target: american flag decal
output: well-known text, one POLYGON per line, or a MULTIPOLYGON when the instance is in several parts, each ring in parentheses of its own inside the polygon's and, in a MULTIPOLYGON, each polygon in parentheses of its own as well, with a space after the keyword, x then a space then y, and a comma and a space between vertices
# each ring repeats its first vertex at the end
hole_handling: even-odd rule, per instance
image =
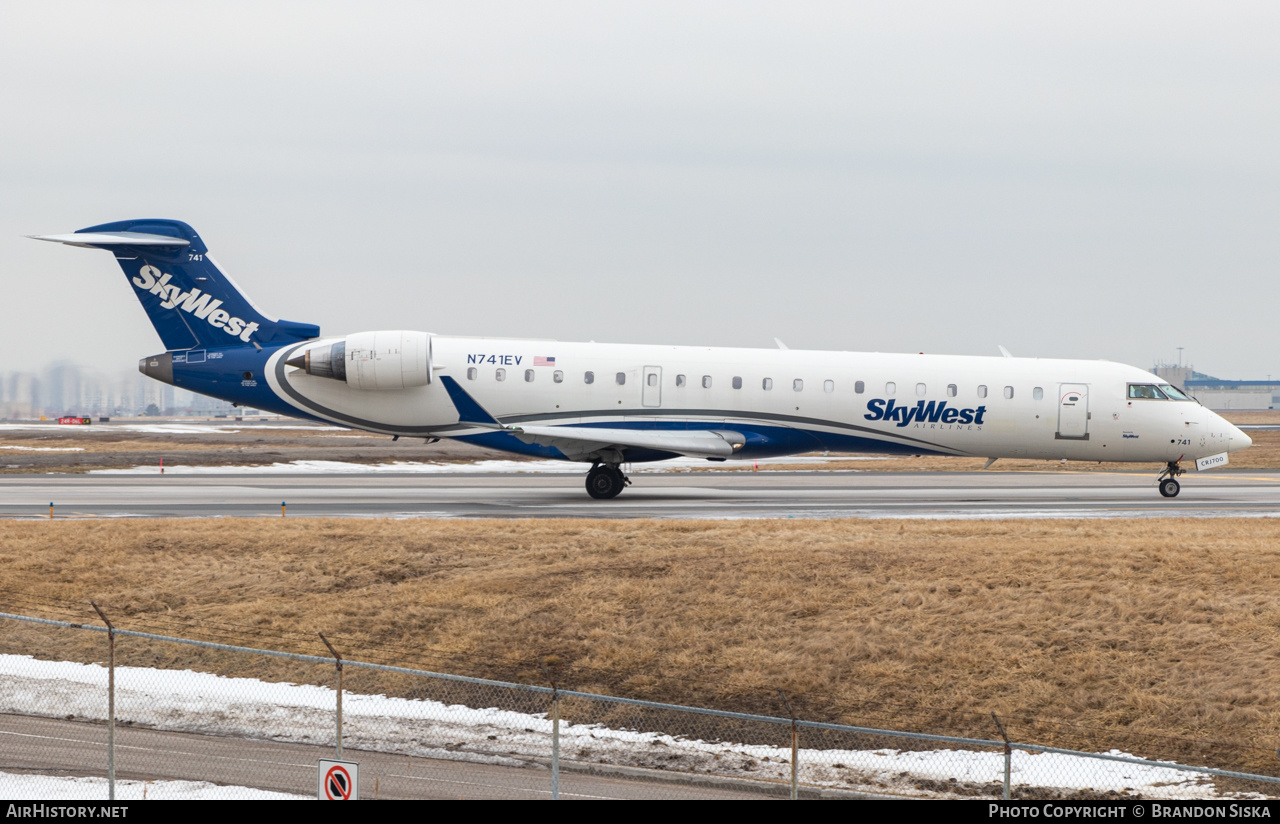
POLYGON ((535 356, 534 361, 534 366, 555 366, 556 361, 555 357, 535 356))

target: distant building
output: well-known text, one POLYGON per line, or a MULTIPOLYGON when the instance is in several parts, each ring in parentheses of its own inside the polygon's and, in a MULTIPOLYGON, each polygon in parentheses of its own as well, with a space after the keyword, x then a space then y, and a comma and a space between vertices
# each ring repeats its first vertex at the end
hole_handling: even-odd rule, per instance
POLYGON ((109 417, 142 415, 150 405, 165 415, 202 414, 230 414, 234 411, 228 403, 194 394, 148 378, 133 370, 104 373, 64 361, 51 364, 39 373, 0 371, 0 419, 19 420, 37 419, 43 415, 51 419, 62 416, 109 417))
POLYGON ((1205 406, 1214 410, 1262 410, 1280 407, 1280 380, 1226 380, 1195 371, 1191 366, 1157 365, 1151 372, 1181 388, 1205 406))
POLYGON ((39 378, 34 373, 7 373, 0 375, 0 384, 3 388, 3 400, 0 404, 0 418, 11 419, 25 419, 35 417, 40 414, 41 407, 39 378))

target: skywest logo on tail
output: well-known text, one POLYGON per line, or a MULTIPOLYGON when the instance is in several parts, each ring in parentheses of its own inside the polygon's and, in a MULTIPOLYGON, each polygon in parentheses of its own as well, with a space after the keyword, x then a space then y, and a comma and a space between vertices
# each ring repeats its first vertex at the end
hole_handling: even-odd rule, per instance
POLYGON ((244 342, 249 342, 251 334, 259 328, 259 323, 245 321, 220 308, 223 302, 195 288, 183 293, 179 286, 169 284, 172 274, 163 274, 156 266, 144 265, 131 281, 137 288, 158 296, 162 299, 161 306, 166 309, 180 308, 244 342))
POLYGON ((985 406, 961 409, 950 407, 946 401, 917 401, 915 406, 896 406, 894 400, 874 399, 868 402, 867 407, 869 411, 863 418, 870 421, 895 421, 898 427, 905 427, 912 423, 922 423, 967 424, 982 425, 984 416, 987 410, 985 406))

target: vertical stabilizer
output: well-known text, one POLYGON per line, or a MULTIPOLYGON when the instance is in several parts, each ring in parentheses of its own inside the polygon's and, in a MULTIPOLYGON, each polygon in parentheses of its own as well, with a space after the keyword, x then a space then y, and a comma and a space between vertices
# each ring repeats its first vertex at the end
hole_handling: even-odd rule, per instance
POLYGON ((206 245, 190 225, 177 220, 147 219, 115 222, 82 229, 67 235, 33 236, 38 239, 112 251, 167 350, 214 348, 240 345, 273 346, 319 337, 319 326, 276 319, 263 313, 211 259, 206 245))

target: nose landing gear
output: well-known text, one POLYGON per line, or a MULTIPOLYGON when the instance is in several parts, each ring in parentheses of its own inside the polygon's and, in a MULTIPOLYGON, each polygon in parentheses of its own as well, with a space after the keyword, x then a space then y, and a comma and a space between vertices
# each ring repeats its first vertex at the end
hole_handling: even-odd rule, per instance
POLYGON ((596 463, 586 476, 586 489, 591 497, 597 499, 610 499, 618 496, 625 487, 632 482, 622 473, 617 464, 610 464, 596 463))
POLYGON ((1186 471, 1180 467, 1179 461, 1170 461, 1167 466, 1158 477, 1158 485, 1160 493, 1163 497, 1170 498, 1176 497, 1180 491, 1180 483, 1175 479, 1186 471))

